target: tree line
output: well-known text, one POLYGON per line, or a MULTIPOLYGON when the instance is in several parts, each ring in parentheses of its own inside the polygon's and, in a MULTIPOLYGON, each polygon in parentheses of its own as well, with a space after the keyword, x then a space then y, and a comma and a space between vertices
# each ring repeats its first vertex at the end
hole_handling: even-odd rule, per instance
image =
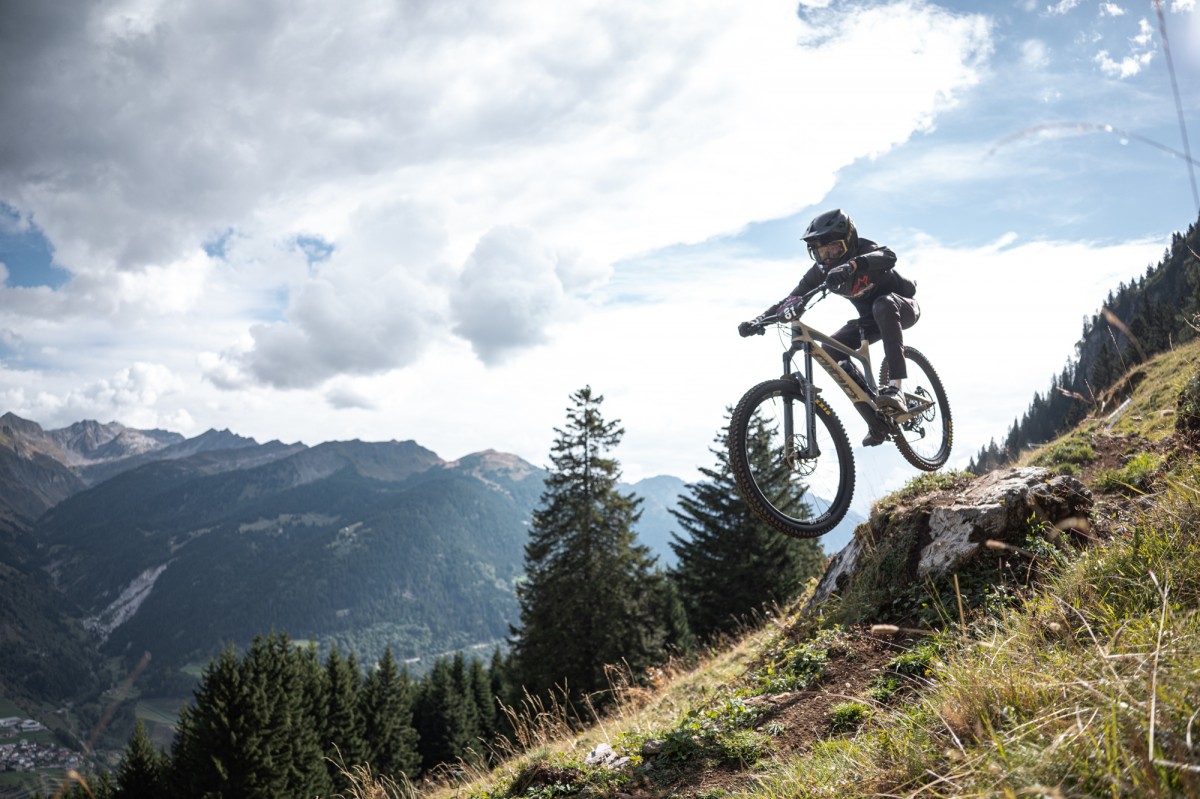
POLYGON ((1182 234, 1175 232, 1160 262, 1148 266, 1144 274, 1108 293, 1101 311, 1084 319, 1081 337, 1075 346, 1075 351, 1044 393, 1037 392, 1023 416, 1016 418, 1001 441, 992 440, 971 461, 967 469, 978 475, 1013 462, 1024 450, 1045 443, 1081 422, 1089 413, 1099 409, 1101 397, 1134 366, 1196 336, 1200 317, 1200 236, 1194 223, 1182 234))
MULTIPOLYGON (((155 796, 230 797, 328 796, 348 789, 347 772, 358 765, 394 779, 416 779, 445 764, 474 760, 484 763, 498 751, 511 751, 519 709, 555 695, 565 704, 602 710, 614 700, 610 669, 617 666, 634 683, 671 658, 689 658, 766 605, 788 601, 825 567, 819 543, 786 538, 757 521, 736 492, 724 445, 729 416, 713 443, 714 466, 700 470, 705 479, 690 485, 674 515, 681 529, 670 543, 679 563, 665 572, 634 533, 641 499, 617 490, 622 470, 613 452, 625 434, 618 421, 606 421, 600 409, 604 398, 587 387, 572 394, 565 426, 555 429, 550 472, 525 545, 525 577, 518 583, 519 621, 511 626, 508 651, 495 650, 489 663, 459 653, 439 658, 424 677, 414 680, 388 649, 381 660, 364 671, 354 657, 334 649, 322 664, 314 646, 299 647, 284 632, 261 636, 241 655, 230 646, 205 668, 193 702, 182 711, 169 754, 155 749, 140 721, 116 768, 64 793, 67 798, 126 799, 155 796)), ((765 448, 750 457, 770 458, 765 448)))

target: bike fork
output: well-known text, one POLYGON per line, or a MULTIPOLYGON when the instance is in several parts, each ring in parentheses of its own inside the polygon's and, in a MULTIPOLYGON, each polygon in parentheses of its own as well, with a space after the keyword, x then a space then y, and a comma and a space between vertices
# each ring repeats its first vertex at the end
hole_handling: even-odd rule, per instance
MULTIPOLYGON (((812 358, 809 343, 803 343, 802 348, 804 355, 804 405, 805 445, 802 449, 795 446, 794 401, 789 397, 784 395, 784 428, 786 457, 790 464, 795 464, 798 460, 815 459, 820 454, 815 442, 815 416, 814 403, 815 391, 812 381, 812 358)), ((783 353, 784 375, 790 374, 791 360, 791 351, 783 353)))

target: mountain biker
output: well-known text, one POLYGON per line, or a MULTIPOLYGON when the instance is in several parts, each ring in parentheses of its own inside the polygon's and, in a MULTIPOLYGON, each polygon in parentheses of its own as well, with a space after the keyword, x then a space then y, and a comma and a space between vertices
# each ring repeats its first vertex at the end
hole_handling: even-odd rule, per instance
MULTIPOLYGON (((917 285, 895 271, 896 254, 890 249, 859 236, 851 218, 839 208, 821 213, 811 221, 802 237, 814 262, 789 295, 754 320, 739 324, 739 333, 744 336, 765 332, 761 320, 795 299, 823 284, 849 300, 858 312, 858 318, 850 320, 830 337, 853 350, 861 345, 860 326, 871 343, 882 340, 888 366, 889 380, 876 397, 876 408, 902 411, 906 409, 902 391, 902 380, 908 375, 903 354, 903 330, 912 326, 920 318, 920 308, 914 298, 917 285)), ((863 441, 863 446, 876 446, 885 440, 887 435, 873 428, 863 441)))

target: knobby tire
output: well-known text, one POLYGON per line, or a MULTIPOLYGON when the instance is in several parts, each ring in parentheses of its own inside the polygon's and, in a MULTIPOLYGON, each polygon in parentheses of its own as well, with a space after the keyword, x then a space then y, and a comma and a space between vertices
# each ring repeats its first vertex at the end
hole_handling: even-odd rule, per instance
MULTIPOLYGON (((760 467, 752 463, 750 441, 757 411, 775 399, 791 398, 796 429, 804 430, 805 393, 802 384, 793 377, 766 381, 749 390, 739 401, 731 417, 728 440, 730 466, 741 496, 755 515, 770 527, 786 535, 798 538, 814 538, 826 533, 838 524, 848 511, 854 490, 855 474, 851 446, 841 422, 821 398, 814 401, 815 423, 833 448, 832 452, 822 452, 821 458, 837 457, 837 465, 828 467, 830 476, 836 473, 836 486, 830 499, 820 497, 815 500, 817 507, 814 513, 810 499, 797 500, 794 496, 790 504, 803 506, 798 515, 790 514, 775 504, 755 479, 755 470, 760 467)), ((777 459, 764 476, 774 480, 782 477, 803 483, 803 477, 796 477, 781 451, 772 453, 777 459)), ((815 466, 817 458, 805 464, 815 466)))
MULTIPOLYGON (((926 471, 934 471, 944 465, 948 459, 953 441, 953 428, 951 412, 945 391, 939 377, 927 358, 916 349, 905 346, 904 353, 906 361, 922 370, 930 385, 924 387, 932 391, 935 401, 936 418, 931 423, 937 425, 937 434, 942 436, 940 447, 932 457, 927 457, 916 452, 902 434, 893 435, 894 442, 904 459, 916 468, 926 471)), ((888 365, 886 357, 879 367, 879 386, 886 386, 888 378, 888 365)))

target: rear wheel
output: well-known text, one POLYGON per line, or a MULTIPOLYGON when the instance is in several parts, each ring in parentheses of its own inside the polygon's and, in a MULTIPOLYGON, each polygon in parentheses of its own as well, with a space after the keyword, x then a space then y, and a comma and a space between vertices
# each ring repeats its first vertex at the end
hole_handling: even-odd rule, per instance
MULTIPOLYGON (((902 456, 915 467, 927 471, 933 471, 946 464, 952 445, 953 432, 951 412, 942 383, 926 357, 913 348, 905 346, 904 351, 908 374, 903 381, 904 395, 910 409, 922 409, 908 418, 902 414, 895 423, 893 438, 902 456)), ((890 377, 886 357, 880 367, 879 385, 883 386, 890 377)))
POLYGON ((814 401, 814 441, 808 441, 803 386, 793 379, 777 379, 758 384, 744 395, 732 414, 728 438, 730 465, 741 495, 757 517, 777 531, 798 538, 818 537, 831 529, 846 515, 853 494, 855 475, 851 448, 842 424, 829 407, 819 398, 814 401))

